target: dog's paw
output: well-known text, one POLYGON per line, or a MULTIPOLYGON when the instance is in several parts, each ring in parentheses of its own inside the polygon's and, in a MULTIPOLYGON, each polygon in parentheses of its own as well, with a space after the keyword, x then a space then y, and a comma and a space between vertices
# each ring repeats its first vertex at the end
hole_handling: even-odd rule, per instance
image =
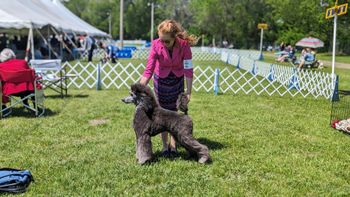
POLYGON ((210 163, 211 160, 209 156, 203 156, 199 158, 198 161, 200 164, 205 164, 210 163))
POLYGON ((149 164, 152 162, 152 158, 142 158, 144 159, 139 159, 138 162, 140 165, 144 165, 149 164))

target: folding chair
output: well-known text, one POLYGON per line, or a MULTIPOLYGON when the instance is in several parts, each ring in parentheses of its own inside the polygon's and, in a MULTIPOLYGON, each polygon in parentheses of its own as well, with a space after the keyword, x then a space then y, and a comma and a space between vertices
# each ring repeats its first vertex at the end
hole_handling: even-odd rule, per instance
POLYGON ((68 75, 65 66, 63 68, 61 65, 61 60, 59 59, 54 59, 52 60, 32 60, 31 59, 30 64, 37 74, 42 77, 43 83, 43 88, 49 88, 60 94, 61 98, 68 95, 67 79, 70 77, 74 77, 74 75, 68 75))
POLYGON ((7 97, 10 102, 10 106, 0 110, 0 118, 5 117, 11 114, 14 106, 18 104, 22 104, 26 108, 34 112, 37 117, 41 116, 45 113, 44 100, 44 95, 43 90, 40 86, 39 80, 37 80, 35 74, 34 70, 30 69, 25 70, 13 72, 14 71, 8 71, 0 70, 0 100, 2 104, 2 96, 7 97), (14 84, 25 83, 23 82, 33 85, 34 92, 27 95, 22 98, 18 99, 18 93, 10 94, 6 94, 3 90, 2 83, 10 83, 14 84), (34 107, 24 104, 24 100, 32 99, 34 97, 35 106, 34 107))

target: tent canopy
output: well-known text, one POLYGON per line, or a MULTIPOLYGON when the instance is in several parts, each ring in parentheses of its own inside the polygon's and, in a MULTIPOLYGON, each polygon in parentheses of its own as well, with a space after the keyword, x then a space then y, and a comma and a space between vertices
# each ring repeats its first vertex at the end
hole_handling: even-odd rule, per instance
POLYGON ((41 28, 45 26, 50 25, 57 29, 68 33, 72 32, 80 34, 88 34, 94 36, 108 37, 108 34, 92 26, 81 19, 75 15, 70 11, 58 0, 1 0, 0 13, 0 28, 11 29, 36 28, 41 28))

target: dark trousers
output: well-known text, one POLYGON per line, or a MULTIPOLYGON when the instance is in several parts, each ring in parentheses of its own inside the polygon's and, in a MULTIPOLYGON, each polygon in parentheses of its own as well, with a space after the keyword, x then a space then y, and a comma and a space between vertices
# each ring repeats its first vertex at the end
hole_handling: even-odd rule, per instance
POLYGON ((88 61, 91 62, 92 60, 93 53, 93 49, 89 49, 91 50, 88 50, 88 61))

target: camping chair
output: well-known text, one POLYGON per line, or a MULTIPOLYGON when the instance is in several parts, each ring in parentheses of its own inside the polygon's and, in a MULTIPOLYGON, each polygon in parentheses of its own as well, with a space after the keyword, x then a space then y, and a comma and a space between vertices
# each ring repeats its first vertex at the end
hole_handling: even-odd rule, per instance
POLYGON ((15 71, 5 71, 1 70, 0 73, 0 100, 2 104, 2 96, 9 98, 10 104, 11 105, 3 109, 1 109, 0 114, 0 118, 5 117, 11 114, 12 113, 12 109, 15 105, 20 104, 21 104, 26 108, 34 112, 37 117, 38 117, 42 116, 45 112, 44 101, 44 95, 43 91, 40 87, 39 80, 37 80, 35 74, 34 70, 30 69, 26 69, 26 70, 19 71, 13 72, 15 71), (22 98, 19 99, 17 93, 12 95, 5 95, 3 91, 2 84, 1 85, 2 81, 4 83, 11 83, 16 84, 26 82, 34 82, 33 85, 34 92, 27 95, 22 98), (32 99, 34 96, 34 107, 32 107, 24 103, 25 100, 32 99))
POLYGON ((49 88, 53 90, 58 93, 61 97, 62 98, 63 98, 65 94, 67 97, 68 93, 67 81, 69 77, 74 77, 74 75, 67 75, 66 66, 62 67, 61 64, 61 60, 59 59, 55 59, 51 60, 32 60, 31 59, 30 64, 37 74, 42 77, 43 82, 42 83, 44 89, 49 88))
POLYGON ((314 60, 312 61, 305 61, 304 66, 306 68, 318 68, 319 66, 319 62, 316 58, 316 54, 312 54, 314 55, 314 60))

